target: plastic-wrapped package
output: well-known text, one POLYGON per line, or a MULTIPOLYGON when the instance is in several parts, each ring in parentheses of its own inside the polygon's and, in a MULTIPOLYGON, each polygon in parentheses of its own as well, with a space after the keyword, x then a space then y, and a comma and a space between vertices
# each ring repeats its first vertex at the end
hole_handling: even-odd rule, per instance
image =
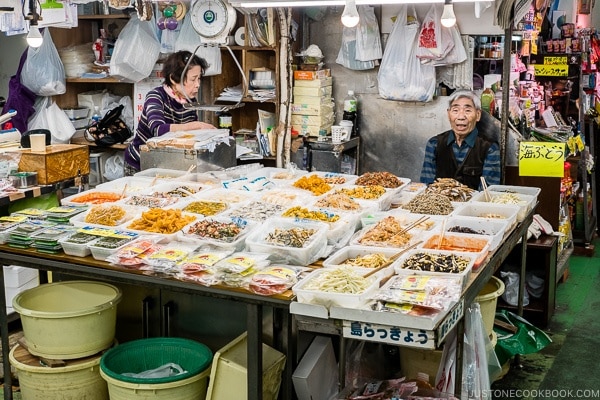
POLYGON ((176 265, 190 254, 197 248, 197 244, 175 242, 171 242, 142 260, 145 265, 139 269, 143 270, 150 270, 164 272, 166 273, 179 271, 176 265))
POLYGON ((394 303, 405 303, 428 307, 440 310, 444 310, 448 309, 459 300, 462 290, 462 280, 458 277, 423 276, 417 275, 412 275, 402 276, 396 275, 389 280, 373 297, 375 300, 394 303))
POLYGON ((197 249, 182 260, 178 265, 180 271, 184 274, 192 274, 213 268, 215 264, 229 255, 232 251, 221 250, 201 249, 197 249))
POLYGON ((136 269, 143 265, 143 259, 157 251, 164 246, 157 243, 161 238, 148 236, 142 236, 127 245, 117 251, 106 258, 106 261, 111 263, 111 264, 123 266, 136 269))
POLYGON ((271 265, 252 275, 252 276, 248 281, 248 290, 256 294, 267 295, 281 294, 289 289, 298 281, 298 277, 305 268, 301 267, 281 266, 271 265))

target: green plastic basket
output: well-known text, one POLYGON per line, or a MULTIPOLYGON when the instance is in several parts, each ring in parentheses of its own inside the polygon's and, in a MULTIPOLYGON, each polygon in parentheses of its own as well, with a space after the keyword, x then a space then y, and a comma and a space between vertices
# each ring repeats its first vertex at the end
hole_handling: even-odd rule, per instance
POLYGON ((101 371, 111 378, 121 381, 138 384, 159 384, 179 381, 199 374, 212 364, 213 353, 206 345, 192 340, 181 338, 147 338, 123 343, 109 350, 102 356, 100 364, 101 371), (180 365, 186 372, 178 375, 160 378, 140 378, 121 375, 125 373, 138 373, 157 368, 168 363, 174 363, 180 365))

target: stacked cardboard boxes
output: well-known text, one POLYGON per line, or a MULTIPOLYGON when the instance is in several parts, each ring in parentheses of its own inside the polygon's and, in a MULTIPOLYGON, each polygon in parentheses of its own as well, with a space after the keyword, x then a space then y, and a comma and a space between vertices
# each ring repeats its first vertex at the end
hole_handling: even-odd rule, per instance
POLYGON ((320 130, 325 130, 329 136, 334 120, 334 104, 332 96, 332 79, 329 68, 315 71, 308 71, 300 70, 294 71, 294 80, 293 95, 292 114, 291 121, 293 130, 298 131, 300 135, 307 136, 318 136, 320 130))

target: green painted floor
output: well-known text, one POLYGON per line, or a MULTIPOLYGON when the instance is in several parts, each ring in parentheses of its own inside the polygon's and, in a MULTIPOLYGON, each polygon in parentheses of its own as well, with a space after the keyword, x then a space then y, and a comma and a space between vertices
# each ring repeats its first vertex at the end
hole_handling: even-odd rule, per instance
POLYGON ((571 256, 569 263, 569 277, 559 283, 556 290, 556 309, 551 321, 544 330, 554 342, 538 353, 520 356, 520 365, 512 365, 508 373, 492 385, 492 395, 494 400, 544 399, 600 399, 600 364, 598 354, 600 354, 600 320, 597 313, 600 308, 600 240, 596 239, 594 256, 571 256))

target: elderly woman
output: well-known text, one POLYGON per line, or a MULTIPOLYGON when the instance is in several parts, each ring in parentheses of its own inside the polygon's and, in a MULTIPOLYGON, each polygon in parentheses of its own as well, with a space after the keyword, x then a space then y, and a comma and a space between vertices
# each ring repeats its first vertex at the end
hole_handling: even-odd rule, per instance
POLYGON ((160 136, 170 132, 203 129, 216 129, 213 125, 198 120, 197 110, 187 109, 183 106, 189 101, 194 102, 197 95, 203 73, 208 66, 207 61, 187 51, 179 51, 170 55, 164 62, 162 70, 164 81, 162 85, 151 90, 146 96, 138 126, 133 139, 125 151, 124 158, 124 175, 129 176, 140 171, 140 157, 139 148, 151 138, 160 136), (187 63, 186 75, 181 79, 187 63))

